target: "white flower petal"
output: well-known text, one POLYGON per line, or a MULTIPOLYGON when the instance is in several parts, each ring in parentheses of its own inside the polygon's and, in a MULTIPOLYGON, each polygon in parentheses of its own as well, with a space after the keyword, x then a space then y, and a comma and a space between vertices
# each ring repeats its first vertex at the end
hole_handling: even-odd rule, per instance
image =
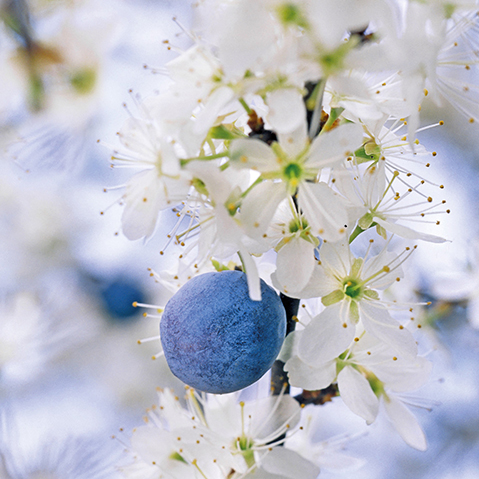
POLYGON ((140 118, 129 117, 124 122, 118 134, 119 139, 122 145, 138 154, 144 161, 146 163, 154 164, 157 155, 160 150, 160 145, 152 145, 152 136, 155 138, 150 132, 152 127, 144 120, 140 118))
POLYGON ((387 359, 377 364, 377 359, 375 364, 371 364, 370 368, 378 378, 388 386, 392 390, 396 392, 403 392, 416 390, 423 386, 429 379, 432 369, 432 363, 423 357, 419 356, 411 360, 405 358, 399 357, 395 360, 387 359))
POLYGON ((479 329, 479 297, 474 297, 469 300, 467 308, 467 318, 473 328, 478 329, 479 329))
POLYGON ((291 358, 296 355, 297 355, 297 351, 300 338, 304 330, 294 330, 287 335, 284 341, 280 352, 277 359, 285 363, 291 358))
POLYGON ((299 477, 302 479, 316 479, 320 471, 319 467, 292 450, 282 447, 276 447, 265 455, 261 462, 262 467, 268 472, 282 476, 289 479, 296 479, 299 477))
POLYGON ((261 141, 256 139, 238 139, 231 142, 230 153, 231 165, 238 168, 248 168, 262 172, 276 171, 278 169, 278 165, 276 161, 276 156, 268 145, 261 141))
POLYGON ((216 120, 222 110, 235 96, 234 92, 230 87, 223 86, 213 91, 213 92, 204 104, 204 108, 198 113, 197 118, 193 125, 193 132, 195 135, 204 136, 216 120))
POLYGON ((141 426, 136 428, 132 436, 131 441, 132 448, 145 462, 150 463, 155 462, 159 464, 171 454, 174 452, 173 440, 171 435, 168 431, 155 427, 141 426))
POLYGON ((276 278, 282 287, 281 289, 287 293, 289 290, 296 291, 304 288, 310 279, 316 262, 314 255, 315 246, 311 243, 299 237, 292 237, 278 252, 276 264, 277 265, 276 278))
POLYGON ((275 26, 272 17, 263 3, 255 0, 245 0, 239 3, 233 2, 224 3, 219 10, 221 17, 209 27, 214 30, 207 33, 213 36, 215 43, 218 47, 218 56, 226 76, 233 79, 242 78, 247 70, 261 68, 272 57, 272 50, 276 43, 274 30, 275 26))
POLYGON ((305 164, 309 167, 314 167, 321 168, 334 166, 340 162, 349 155, 353 153, 356 149, 360 147, 363 139, 363 130, 358 124, 348 123, 318 136, 313 142, 311 146, 309 158, 305 164))
POLYGON ((339 473, 349 471, 353 472, 357 470, 366 464, 366 459, 350 456, 338 451, 326 449, 324 453, 318 458, 318 462, 322 469, 326 469, 335 473, 339 473))
MULTIPOLYGON (((344 242, 333 244, 328 242, 323 244, 320 249, 319 252, 321 263, 327 271, 331 271, 340 278, 344 278, 349 274, 352 262, 355 260, 350 251, 349 246, 345 240, 344 242)), ((336 281, 334 288, 329 291, 330 292, 338 287, 338 282, 336 281)))
POLYGON ((210 198, 217 204, 225 204, 233 189, 233 187, 224 172, 220 171, 217 165, 210 162, 205 162, 197 160, 199 161, 193 161, 188 164, 186 168, 191 174, 202 180, 205 184, 210 198))
POLYGON ((286 190, 283 183, 277 183, 270 181, 264 181, 253 188, 248 194, 241 204, 240 215, 241 221, 248 235, 253 238, 257 238, 262 236, 270 224, 279 204, 286 197, 286 190))
POLYGON ((337 357, 345 351, 353 340, 355 332, 355 327, 345 323, 346 327, 343 326, 341 310, 345 307, 345 300, 328 307, 311 321, 305 329, 299 344, 299 357, 304 361, 312 366, 318 366, 337 357))
POLYGON ((197 114, 195 119, 191 119, 181 128, 180 135, 181 144, 189 156, 195 156, 203 142, 208 131, 214 124, 221 111, 234 97, 234 93, 232 89, 228 87, 220 87, 212 93, 209 97, 203 104, 203 109, 197 114))
POLYGON ((338 387, 342 398, 344 402, 351 411, 366 420, 369 425, 375 420, 378 413, 379 402, 371 388, 368 380, 356 370, 350 366, 346 366, 338 375, 338 387))
POLYGON ((299 205, 312 228, 312 234, 320 236, 328 241, 337 241, 345 236, 348 219, 348 215, 344 204, 341 197, 333 192, 333 190, 325 183, 312 183, 302 182, 299 187, 298 200, 299 205))
MULTIPOLYGON (((303 289, 296 291, 292 289, 288 289, 288 296, 303 299, 318 298, 327 295, 339 287, 337 281, 328 274, 322 266, 316 264, 313 270, 310 280, 303 289)), ((282 286, 278 279, 276 273, 273 273, 271 277, 274 287, 279 290, 282 291, 282 286)))
POLYGON ((267 117, 268 122, 276 133, 288 133, 295 130, 302 125, 306 123, 306 109, 302 95, 295 89, 287 88, 275 90, 267 96, 266 102, 269 107, 269 111, 267 117))
POLYGON ((408 227, 394 223, 390 221, 387 221, 377 217, 374 217, 374 221, 384 228, 388 231, 406 239, 417 239, 431 242, 436 243, 442 243, 448 241, 447 239, 437 236, 416 231, 408 227))
POLYGON ((424 433, 416 418, 402 402, 396 398, 389 396, 389 400, 384 399, 383 403, 388 416, 395 428, 405 442, 410 446, 421 451, 425 451, 427 448, 427 441, 424 433))
POLYGON ((210 79, 216 72, 220 68, 220 64, 208 49, 201 45, 196 44, 184 52, 174 59, 168 62, 166 66, 170 77, 176 83, 188 84, 189 87, 194 86, 200 79, 204 82, 208 82, 208 89, 211 88, 210 79))
POLYGON ((370 288, 377 289, 384 289, 388 287, 396 281, 396 278, 403 278, 404 275, 402 267, 394 267, 394 265, 399 263, 398 259, 398 255, 392 252, 383 251, 383 252, 373 257, 368 259, 365 263, 361 274, 363 278, 368 278, 376 274, 381 271, 384 271, 383 273, 367 283, 370 288), (386 273, 383 268, 387 267, 391 270, 387 273, 386 273))
POLYGON ((386 309, 382 308, 364 300, 359 303, 360 317, 366 331, 380 340, 390 345, 393 350, 408 357, 415 357, 417 354, 417 345, 411 332, 405 328, 401 328, 397 321, 392 318, 386 309))
POLYGON ((301 408, 298 402, 291 395, 285 395, 281 396, 271 396, 254 401, 246 402, 244 409, 244 417, 249 418, 249 434, 253 437, 257 438, 259 442, 264 442, 264 438, 267 438, 272 435, 276 436, 278 430, 282 429, 287 422, 290 426, 290 428, 294 428, 299 421, 301 408))
POLYGON ((168 207, 167 199, 165 195, 162 179, 158 175, 156 169, 143 171, 133 176, 126 185, 125 200, 125 205, 122 217, 122 230, 125 236, 131 240, 136 240, 144 237, 148 238, 152 235, 155 229, 160 209, 168 207))
POLYGON ((322 364, 318 367, 313 367, 308 365, 297 356, 294 356, 287 361, 284 368, 288 373, 289 381, 292 386, 308 390, 317 390, 326 388, 333 382, 336 376, 336 364, 334 360, 322 364))
POLYGON ((309 145, 309 141, 307 135, 307 129, 306 118, 304 118, 302 122, 293 130, 287 133, 278 133, 278 138, 280 146, 291 159, 295 158, 298 155, 309 145))

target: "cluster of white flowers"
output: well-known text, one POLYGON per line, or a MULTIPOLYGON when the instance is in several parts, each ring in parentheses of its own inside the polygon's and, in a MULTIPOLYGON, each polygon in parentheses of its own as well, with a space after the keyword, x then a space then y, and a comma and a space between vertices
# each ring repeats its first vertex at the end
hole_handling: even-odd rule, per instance
POLYGON ((308 424, 315 419, 309 408, 302 408, 292 396, 282 394, 249 401, 239 401, 237 393, 225 395, 201 395, 187 387, 184 407, 171 390, 159 390, 159 405, 149 409, 145 418, 146 425, 135 429, 131 439, 131 448, 134 454, 134 462, 122 468, 124 476, 132 479, 165 477, 172 478, 224 478, 237 479, 245 477, 276 479, 301 477, 315 479, 323 465, 330 468, 348 469, 359 466, 362 462, 339 451, 344 441, 343 437, 314 444, 311 440, 311 431, 308 424))
MULTIPOLYGON (((438 243, 446 240, 430 231, 449 210, 440 194, 444 186, 427 180, 427 169, 436 157, 419 143, 421 105, 427 96, 439 105, 456 107, 473 123, 479 119, 477 74, 478 54, 476 1, 462 1, 304 0, 207 0, 196 4, 194 29, 186 32, 193 44, 166 65, 165 73, 172 79, 168 89, 139 103, 139 115, 131 114, 117 134, 122 145, 112 156, 113 165, 126 164, 141 169, 127 182, 123 197, 122 231, 131 241, 153 236, 162 211, 174 209, 179 221, 168 237, 183 248, 174 277, 175 283, 213 264, 220 271, 231 258, 246 271, 251 299, 260 300, 261 260, 275 261, 271 277, 262 277, 287 297, 316 301, 320 308, 312 315, 302 308, 298 329, 288 335, 280 355, 292 386, 317 391, 336 383, 343 402, 369 424, 375 421, 381 403, 404 442, 423 451, 427 441, 403 394, 423 386, 431 373, 431 362, 418 353, 414 305, 397 303, 391 296, 382 292, 403 278, 403 265, 415 251, 414 239, 438 243), (402 253, 393 252, 392 236, 410 240, 402 253)), ((199 396, 188 389, 186 410, 166 392, 160 393, 160 410, 150 414, 150 424, 135 431, 131 440, 136 462, 123 470, 127 477, 201 477, 205 478, 268 477, 316 477, 318 462, 292 452, 287 443, 293 436, 285 426, 298 423, 301 409, 290 396, 269 397, 246 405, 235 397, 199 396)))

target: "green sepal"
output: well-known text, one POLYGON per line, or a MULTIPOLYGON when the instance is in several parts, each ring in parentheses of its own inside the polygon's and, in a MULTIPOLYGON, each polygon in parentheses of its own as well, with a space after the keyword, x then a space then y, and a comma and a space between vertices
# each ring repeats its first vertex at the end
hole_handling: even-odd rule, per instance
POLYGON ((387 240, 387 231, 381 225, 377 224, 376 225, 376 230, 379 236, 380 236, 384 239, 387 240))
POLYGON ((329 306, 335 304, 344 299, 345 294, 344 293, 344 292, 338 289, 334 291, 323 297, 322 297, 321 301, 324 306, 329 306))
POLYGON ((211 259, 211 262, 213 266, 217 272, 228 271, 229 271, 229 268, 218 261, 214 259, 211 259))
POLYGON ((225 201, 224 205, 230 215, 233 216, 237 213, 238 209, 240 206, 242 201, 241 190, 237 185, 230 194, 226 201, 225 201))
POLYGON ((209 196, 209 194, 205 184, 202 180, 196 177, 195 176, 192 180, 192 186, 201 194, 206 195, 204 196, 209 196))
POLYGON ((381 148, 373 141, 368 141, 364 146, 364 150, 365 154, 371 157, 374 157, 375 160, 379 159, 379 155, 381 154, 381 148))
POLYGON ((355 151, 354 154, 357 164, 361 164, 370 161, 375 161, 376 159, 374 155, 368 155, 365 150, 364 146, 355 151))
POLYGON ((230 128, 223 124, 215 126, 209 129, 208 137, 213 139, 230 140, 242 138, 246 135, 243 134, 233 126, 230 128))
POLYGON ((445 2, 447 3, 443 4, 444 14, 445 18, 447 19, 451 18, 457 7, 457 5, 452 2, 445 2))
POLYGON ((370 228, 374 220, 374 216, 369 212, 368 212, 359 219, 358 222, 359 227, 364 230, 370 228))
POLYGON ((336 49, 332 51, 328 51, 323 53, 318 56, 318 60, 322 68, 324 76, 327 77, 336 73, 344 69, 345 60, 348 54, 359 42, 353 35, 348 41, 340 44, 336 49))
POLYGON ((379 300, 379 294, 374 290, 367 289, 363 291, 364 295, 365 296, 374 300, 379 300))
POLYGON ((385 394, 384 383, 380 380, 372 372, 368 371, 367 378, 368 381, 375 395, 378 397, 385 394))
POLYGON ((310 233, 310 229, 308 228, 307 230, 303 230, 300 234, 300 236, 303 240, 307 241, 317 247, 320 245, 320 242, 318 238, 310 233))
POLYGON ((336 107, 338 108, 331 108, 331 110, 328 118, 321 131, 324 132, 331 130, 335 122, 340 116, 344 110, 344 108, 340 107, 336 107))
POLYGON ((170 454, 169 459, 176 460, 183 463, 188 464, 188 462, 177 452, 172 452, 174 453, 170 454))
POLYGON ((359 321, 359 310, 358 305, 356 301, 352 301, 350 302, 349 311, 349 318, 350 320, 353 324, 357 324, 359 321))

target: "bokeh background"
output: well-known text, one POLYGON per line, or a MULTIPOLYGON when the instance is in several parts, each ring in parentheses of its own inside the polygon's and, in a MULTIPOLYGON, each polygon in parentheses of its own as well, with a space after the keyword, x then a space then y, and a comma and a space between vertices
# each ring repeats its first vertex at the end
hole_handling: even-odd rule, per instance
MULTIPOLYGON (((137 340, 158 335, 158 319, 143 316, 144 309, 132 307, 132 301, 162 305, 167 291, 151 277, 149 269, 166 271, 172 263, 169 255, 159 256, 176 218, 164 214, 156 234, 147 242, 129 242, 120 231, 122 185, 133 171, 109 166, 113 149, 119 146, 115 133, 130 114, 134 115, 141 99, 162 90, 168 82, 161 70, 177 49, 191 45, 187 30, 192 20, 191 2, 184 0, 161 1, 147 0, 58 0, 4 1, 0 2, 0 184, 0 479, 121 478, 117 466, 127 459, 123 452, 132 428, 141 424, 145 410, 156 402, 156 387, 174 387, 180 396, 183 385, 172 376, 163 358, 151 359, 160 350, 156 340, 139 345, 137 340), (38 71, 43 73, 44 83, 38 86, 38 71)), ((339 434, 352 435, 347 447, 350 454, 366 459, 365 467, 353 473, 357 479, 436 478, 479 478, 479 307, 479 252, 477 240, 479 217, 479 128, 451 111, 426 102, 422 110, 425 125, 442 117, 445 126, 424 131, 418 137, 429 150, 439 152, 427 174, 441 185, 452 212, 433 230, 451 241, 440 245, 420 244, 406 271, 411 287, 432 304, 427 315, 428 354, 434 363, 432 380, 412 401, 429 440, 429 451, 422 453, 406 447, 383 416, 370 427, 343 406, 339 397, 321 407, 317 423, 318 442, 339 434)), ((323 470, 322 478, 348 478, 352 474, 323 470)))

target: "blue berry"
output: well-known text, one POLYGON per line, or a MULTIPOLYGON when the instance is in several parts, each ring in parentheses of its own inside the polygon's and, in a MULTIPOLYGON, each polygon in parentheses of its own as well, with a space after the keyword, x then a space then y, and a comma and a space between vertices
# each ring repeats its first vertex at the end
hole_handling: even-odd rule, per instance
POLYGON ((254 301, 250 299, 245 274, 239 271, 210 272, 193 278, 180 289, 167 303, 160 324, 160 337, 167 362, 174 375, 190 386, 202 391, 221 394, 235 391, 247 387, 262 377, 272 365, 280 350, 286 333, 286 313, 279 297, 274 290, 261 280, 262 301, 254 301))

